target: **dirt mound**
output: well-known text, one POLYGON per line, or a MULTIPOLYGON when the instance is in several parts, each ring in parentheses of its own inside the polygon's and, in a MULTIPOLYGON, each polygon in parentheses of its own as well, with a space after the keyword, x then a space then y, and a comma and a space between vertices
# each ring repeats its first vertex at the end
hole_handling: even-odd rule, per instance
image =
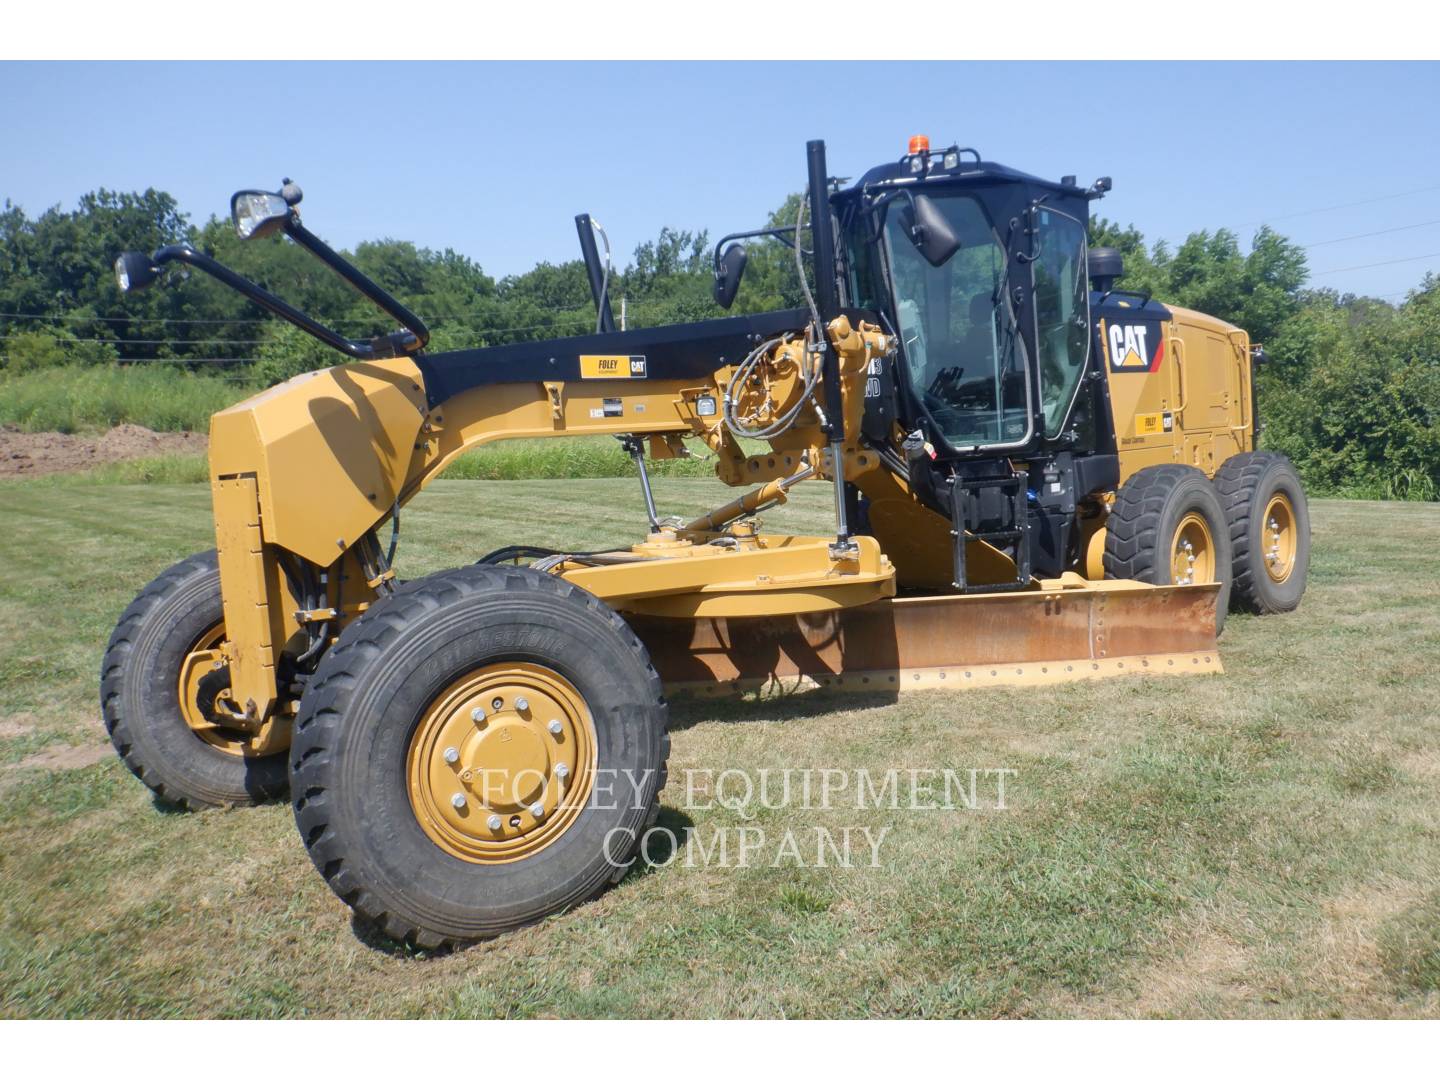
POLYGON ((0 477, 30 476, 82 471, 99 465, 131 459, 169 455, 203 453, 207 448, 207 436, 191 432, 156 432, 134 424, 122 424, 100 435, 70 435, 51 432, 26 433, 11 425, 0 426, 0 477))

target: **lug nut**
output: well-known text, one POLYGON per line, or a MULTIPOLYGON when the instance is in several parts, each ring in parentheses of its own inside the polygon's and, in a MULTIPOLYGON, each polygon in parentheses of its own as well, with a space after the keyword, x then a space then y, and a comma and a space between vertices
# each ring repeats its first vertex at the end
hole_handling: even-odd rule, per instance
POLYGON ((518 697, 515 701, 515 709, 518 711, 528 711, 529 707, 528 700, 523 697, 518 697))
POLYGON ((530 806, 529 811, 537 819, 544 816, 545 809, 543 803, 537 802, 530 806))
POLYGON ((444 760, 449 764, 453 764, 457 762, 459 758, 459 750, 455 747, 451 746, 446 748, 443 753, 444 760))
POLYGON ((502 826, 502 819, 497 815, 493 815, 488 818, 487 823, 488 828, 493 831, 498 831, 502 826))
POLYGON ((452 796, 451 802, 453 807, 458 810, 463 809, 466 805, 466 797, 461 793, 457 793, 452 796))
POLYGON ((557 777, 558 778, 563 781, 569 776, 569 768, 563 762, 556 765, 554 772, 557 777))
POLYGON ((562 722, 558 719, 553 719, 547 726, 549 731, 552 735, 559 736, 563 730, 562 722))
POLYGON ((483 707, 477 707, 471 710, 471 720, 478 723, 486 719, 486 715, 483 707))

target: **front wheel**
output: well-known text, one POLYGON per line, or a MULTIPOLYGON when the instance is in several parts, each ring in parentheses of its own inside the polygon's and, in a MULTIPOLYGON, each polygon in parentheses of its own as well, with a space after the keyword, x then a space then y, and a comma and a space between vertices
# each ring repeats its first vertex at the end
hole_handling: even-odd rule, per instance
POLYGON ((163 800, 189 808, 246 805, 287 796, 287 757, 284 743, 260 753, 248 734, 225 726, 215 700, 228 694, 229 678, 221 648, 225 638, 219 571, 214 551, 190 557, 169 568, 143 590, 122 614, 105 651, 101 675, 102 716, 114 747, 126 766, 163 800))
POLYGON ((1222 629, 1229 603, 1232 556, 1228 525, 1216 488, 1201 470, 1185 465, 1171 464, 1147 467, 1134 473, 1118 491, 1106 528, 1104 561, 1105 577, 1142 581, 1157 585, 1221 583, 1217 603, 1216 633, 1222 629))
POLYGON ((592 595, 557 578, 526 568, 476 565, 414 581, 353 622, 321 662, 297 718, 291 761, 296 822, 313 861, 339 896, 390 936, 426 947, 490 937, 577 905, 622 876, 648 825, 655 821, 669 747, 660 682, 641 643, 618 616, 592 595))

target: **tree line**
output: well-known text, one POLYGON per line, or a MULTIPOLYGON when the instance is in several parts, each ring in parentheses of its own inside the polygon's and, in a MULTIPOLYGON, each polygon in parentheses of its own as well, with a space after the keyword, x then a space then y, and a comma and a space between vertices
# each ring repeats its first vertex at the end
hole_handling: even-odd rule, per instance
MULTIPOLYGON (((1164 242, 1148 243, 1139 230, 1100 219, 1092 224, 1091 243, 1118 247, 1126 258, 1125 287, 1223 318, 1248 330, 1271 359, 1257 374, 1264 445, 1289 454, 1315 492, 1361 496, 1434 499, 1440 491, 1440 277, 1430 273, 1400 304, 1308 286, 1305 251, 1268 227, 1259 229, 1245 252, 1236 233, 1225 229, 1195 232, 1173 250, 1164 242)), ((392 329, 378 311, 321 264, 280 237, 242 243, 226 219, 194 224, 164 191, 115 192, 102 189, 83 196, 73 210, 50 208, 33 218, 7 200, 0 214, 0 368, 9 379, 40 368, 161 359, 266 385, 336 360, 334 353, 201 273, 175 274, 143 293, 120 294, 110 268, 116 253, 188 242, 351 337, 365 337, 392 329)), ((385 239, 362 242, 347 254, 360 268, 429 321, 433 352, 576 334, 595 328, 595 312, 583 265, 578 259, 496 279, 462 253, 385 239)), ((665 228, 613 271, 607 289, 617 313, 623 297, 629 326, 651 326, 718 316, 711 292, 709 234, 665 228)), ((773 241, 755 243, 734 312, 801 306, 803 300, 789 249, 773 241)), ((770 218, 771 225, 794 222, 798 197, 792 195, 770 218)))

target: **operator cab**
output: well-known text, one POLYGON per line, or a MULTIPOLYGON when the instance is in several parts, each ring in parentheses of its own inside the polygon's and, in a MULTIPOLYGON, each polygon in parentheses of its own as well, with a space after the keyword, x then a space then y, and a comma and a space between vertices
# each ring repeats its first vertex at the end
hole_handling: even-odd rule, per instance
POLYGON ((881 313, 899 340, 894 408, 907 431, 920 430, 941 459, 1019 453, 1065 444, 1089 357, 1091 337, 1086 266, 1087 202, 1109 182, 1086 191, 1067 179, 1055 184, 981 159, 977 151, 955 147, 932 152, 925 137, 916 137, 900 161, 870 170, 857 184, 833 197, 843 239, 842 287, 849 306, 881 313), (959 245, 942 263, 934 264, 915 236, 918 200, 926 213, 938 214, 959 245))

